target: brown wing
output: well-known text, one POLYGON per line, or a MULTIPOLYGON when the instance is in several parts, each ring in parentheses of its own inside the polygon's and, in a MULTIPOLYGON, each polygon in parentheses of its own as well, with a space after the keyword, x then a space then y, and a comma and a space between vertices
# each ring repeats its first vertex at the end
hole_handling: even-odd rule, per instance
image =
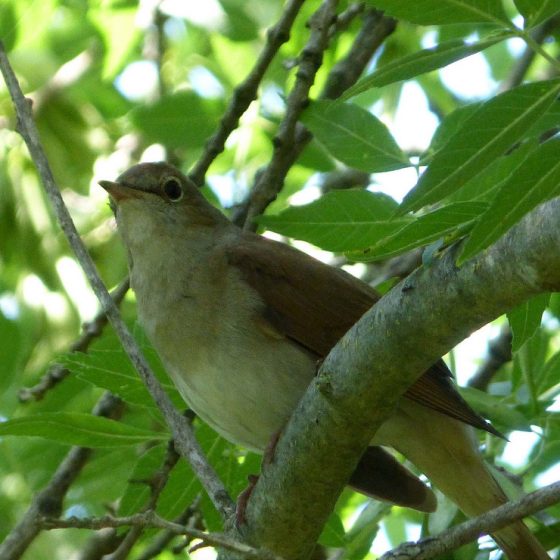
MULTIPOLYGON (((227 254, 230 263, 238 267, 245 279, 259 294, 265 303, 264 319, 281 333, 320 358, 324 357, 336 343, 349 329, 380 297, 370 286, 342 270, 327 265, 287 245, 247 232, 243 239, 243 243, 229 248, 227 254)), ((469 406, 456 391, 451 380, 451 374, 441 359, 409 388, 405 396, 425 406, 496 435, 501 435, 469 406)))

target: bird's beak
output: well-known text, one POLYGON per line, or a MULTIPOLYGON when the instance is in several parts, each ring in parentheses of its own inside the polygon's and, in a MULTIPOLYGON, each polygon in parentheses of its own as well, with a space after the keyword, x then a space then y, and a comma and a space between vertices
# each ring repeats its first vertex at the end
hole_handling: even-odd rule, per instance
POLYGON ((137 189, 127 186, 121 183, 111 181, 101 180, 98 184, 107 191, 113 200, 117 203, 127 199, 137 198, 141 197, 142 192, 137 189))

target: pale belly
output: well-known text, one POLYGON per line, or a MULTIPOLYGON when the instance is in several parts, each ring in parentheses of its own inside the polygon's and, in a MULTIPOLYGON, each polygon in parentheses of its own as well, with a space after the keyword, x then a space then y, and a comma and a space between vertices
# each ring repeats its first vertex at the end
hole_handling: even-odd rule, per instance
POLYGON ((282 429, 314 375, 316 366, 314 360, 287 341, 272 341, 258 355, 252 350, 254 344, 243 345, 218 352, 199 353, 194 360, 191 352, 189 366, 181 367, 167 362, 167 367, 178 389, 191 408, 206 422, 227 440, 255 451, 262 451, 275 433, 282 429))

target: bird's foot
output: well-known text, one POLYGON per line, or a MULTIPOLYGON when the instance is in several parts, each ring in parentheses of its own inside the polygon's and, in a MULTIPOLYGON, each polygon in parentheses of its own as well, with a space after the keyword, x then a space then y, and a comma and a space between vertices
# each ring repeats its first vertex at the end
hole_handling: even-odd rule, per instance
POLYGON ((246 523, 246 510, 248 502, 256 484, 260 476, 251 474, 248 477, 249 484, 239 495, 237 499, 236 516, 236 523, 238 527, 246 523))

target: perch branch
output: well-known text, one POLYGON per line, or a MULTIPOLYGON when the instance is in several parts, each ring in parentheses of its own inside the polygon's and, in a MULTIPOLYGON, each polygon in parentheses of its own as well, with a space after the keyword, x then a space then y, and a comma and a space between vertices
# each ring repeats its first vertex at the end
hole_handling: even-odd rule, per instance
POLYGON ((247 524, 239 529, 250 544, 266 548, 291 559, 299 560, 307 557, 339 495, 361 455, 379 427, 392 413, 401 394, 441 356, 475 330, 538 293, 558 290, 560 286, 560 197, 536 208, 492 246, 458 268, 455 264, 460 244, 451 247, 429 266, 419 268, 389 292, 350 329, 329 354, 283 430, 275 448, 275 461, 267 465, 255 486, 245 512, 247 524))

